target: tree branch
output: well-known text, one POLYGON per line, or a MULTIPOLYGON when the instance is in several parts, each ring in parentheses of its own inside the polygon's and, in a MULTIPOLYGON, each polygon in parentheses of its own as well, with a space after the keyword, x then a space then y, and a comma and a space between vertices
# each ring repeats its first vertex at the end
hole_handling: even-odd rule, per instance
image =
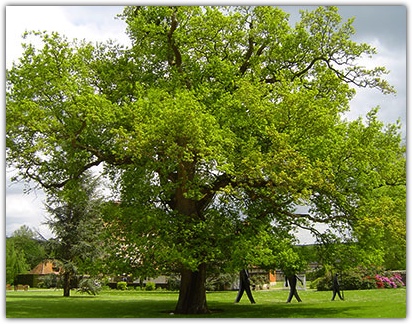
POLYGON ((122 158, 117 157, 115 154, 106 154, 94 148, 80 143, 74 139, 73 138, 72 143, 73 147, 82 149, 92 154, 98 158, 100 160, 109 163, 109 164, 118 166, 119 165, 131 164, 132 163, 132 159, 130 156, 126 156, 122 158))
MULTIPOLYGON (((174 57, 174 59, 170 58, 169 56, 168 61, 169 66, 175 66, 180 74, 183 75, 182 62, 182 55, 173 38, 173 35, 176 30, 178 26, 178 22, 176 18, 176 10, 173 10, 173 12, 171 18, 171 25, 169 30, 167 34, 168 44, 168 46, 172 49, 174 57)), ((191 90, 191 84, 189 80, 185 77, 184 80, 187 88, 191 90)))
POLYGON ((324 58, 322 57, 316 57, 310 62, 308 66, 299 72, 294 74, 292 78, 292 81, 296 78, 301 76, 309 71, 317 61, 318 61, 322 60, 326 62, 328 61, 324 58))
POLYGON ((27 171, 25 173, 28 178, 33 180, 38 183, 42 187, 46 189, 58 189, 64 187, 70 180, 75 179, 77 178, 87 170, 94 166, 96 166, 100 164, 104 160, 97 160, 86 164, 74 174, 72 175, 68 178, 67 179, 60 182, 55 182, 47 183, 41 179, 41 177, 37 175, 31 174, 29 170, 25 170, 27 171))
POLYGON ((205 186, 205 187, 201 189, 201 191, 204 195, 202 199, 197 202, 197 207, 201 210, 205 210, 207 207, 212 201, 216 193, 216 192, 230 184, 235 184, 235 183, 231 177, 226 174, 221 174, 223 175, 218 176, 214 182, 212 186, 205 186))
MULTIPOLYGON (((250 64, 250 60, 253 54, 255 46, 253 38, 249 35, 248 43, 248 47, 247 51, 245 55, 244 61, 239 70, 241 75, 243 76, 250 64)), ((257 57, 259 57, 262 53, 265 48, 266 48, 267 42, 263 42, 263 43, 258 49, 255 55, 257 57)), ((249 30, 253 30, 253 25, 250 21, 249 26, 249 30)))
MULTIPOLYGON (((249 61, 253 53, 254 48, 254 44, 253 40, 251 36, 249 36, 248 42, 249 46, 247 51, 245 55, 244 61, 239 71, 242 76, 246 71, 248 67, 250 62, 249 61)), ((250 28, 252 28, 252 24, 250 22, 250 28)))
POLYGON ((175 66, 178 68, 179 72, 182 72, 181 67, 182 61, 181 54, 173 39, 173 34, 177 28, 178 24, 177 20, 176 19, 176 11, 174 10, 171 17, 171 25, 170 29, 167 34, 168 42, 169 47, 171 48, 174 54, 174 60, 173 60, 169 58, 168 62, 170 66, 175 66))

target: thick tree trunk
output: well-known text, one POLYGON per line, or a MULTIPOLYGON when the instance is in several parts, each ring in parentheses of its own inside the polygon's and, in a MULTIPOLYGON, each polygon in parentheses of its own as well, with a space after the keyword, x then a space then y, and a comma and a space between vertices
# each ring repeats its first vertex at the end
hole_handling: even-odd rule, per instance
POLYGON ((186 270, 181 271, 181 283, 178 302, 174 313, 181 314, 205 314, 209 313, 206 300, 206 290, 205 286, 206 276, 206 264, 201 264, 196 271, 186 270))
MULTIPOLYGON (((181 271, 181 282, 178 302, 174 313, 183 314, 204 314, 209 313, 206 301, 206 290, 205 286, 206 278, 206 264, 200 264, 195 272, 186 268, 181 271)), ((175 198, 175 204, 174 209, 182 215, 185 215, 190 223, 194 220, 200 221, 199 217, 199 213, 196 207, 196 201, 186 197, 188 187, 194 178, 196 166, 196 162, 184 162, 184 161, 179 164, 177 172, 178 180, 180 186, 176 189, 175 198)), ((185 142, 181 142, 180 145, 185 146, 185 142)))

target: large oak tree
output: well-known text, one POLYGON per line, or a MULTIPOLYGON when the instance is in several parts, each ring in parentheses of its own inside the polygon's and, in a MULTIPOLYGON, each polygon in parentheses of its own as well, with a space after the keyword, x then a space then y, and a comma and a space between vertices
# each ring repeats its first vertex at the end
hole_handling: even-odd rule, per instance
POLYGON ((62 187, 94 166, 103 165, 111 180, 118 199, 107 221, 123 251, 135 265, 155 269, 175 269, 181 273, 180 293, 175 312, 181 313, 207 313, 205 282, 208 265, 232 265, 240 269, 254 262, 273 262, 264 258, 276 249, 276 241, 290 240, 290 230, 299 227, 311 228, 316 234, 315 222, 325 223, 336 229, 346 231, 356 227, 366 215, 357 209, 380 197, 370 193, 378 188, 405 185, 404 154, 397 125, 384 126, 376 119, 376 110, 371 111, 367 119, 350 122, 342 120, 357 87, 368 87, 388 94, 395 90, 381 78, 387 71, 382 67, 367 69, 359 65, 359 59, 376 53, 370 45, 353 43, 352 19, 342 23, 336 7, 320 7, 312 12, 302 12, 300 21, 293 27, 288 24, 288 14, 275 7, 176 7, 154 6, 150 7, 126 7, 121 17, 127 24, 132 47, 126 48, 111 42, 94 45, 88 43, 71 41, 55 33, 34 33, 43 43, 39 48, 27 40, 23 56, 7 73, 7 161, 19 170, 18 178, 30 179, 46 190, 62 187), (297 204, 310 205, 311 215, 296 215, 293 211, 297 204))

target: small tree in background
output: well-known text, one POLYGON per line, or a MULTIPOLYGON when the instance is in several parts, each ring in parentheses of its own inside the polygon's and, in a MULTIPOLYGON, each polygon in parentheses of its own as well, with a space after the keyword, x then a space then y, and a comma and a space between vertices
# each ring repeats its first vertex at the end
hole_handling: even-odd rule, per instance
POLYGON ((96 194, 97 182, 90 175, 86 174, 70 180, 63 189, 54 191, 47 197, 47 209, 50 215, 46 223, 51 229, 55 236, 53 240, 54 245, 55 257, 62 262, 63 290, 63 295, 68 296, 78 273, 89 273, 93 274, 100 271, 99 265, 101 264, 103 253, 100 242, 102 237, 103 225, 100 210, 100 200, 96 194))
POLYGON ((6 238, 6 263, 5 268, 6 266, 6 284, 14 284, 15 279, 17 275, 25 273, 30 270, 30 266, 27 262, 25 258, 25 252, 16 247, 15 241, 6 238))

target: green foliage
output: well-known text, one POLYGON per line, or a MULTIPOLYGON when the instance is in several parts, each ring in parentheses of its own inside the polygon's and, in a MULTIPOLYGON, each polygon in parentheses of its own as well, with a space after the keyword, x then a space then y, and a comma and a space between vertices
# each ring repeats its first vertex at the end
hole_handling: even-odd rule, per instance
MULTIPOLYGON (((376 288, 375 282, 370 280, 365 280, 359 272, 352 272, 351 275, 344 275, 344 282, 341 278, 340 282, 342 290, 348 290, 352 289, 356 290, 361 289, 371 289, 376 288)), ((311 287, 320 291, 332 290, 332 275, 325 275, 327 276, 320 277, 314 281, 311 287)))
POLYGON ((50 190, 48 195, 46 208, 50 215, 46 223, 48 224, 55 236, 55 238, 51 240, 56 258, 62 262, 65 294, 69 294, 70 281, 78 274, 82 274, 86 273, 92 275, 101 271, 102 267, 98 266, 103 262, 104 251, 104 247, 101 243, 103 228, 102 219, 100 215, 100 201, 95 194, 97 184, 89 175, 85 174, 76 179, 72 179, 65 185, 63 189, 50 190))
POLYGON ((91 278, 84 278, 82 279, 81 279, 78 286, 77 291, 81 293, 86 293, 90 295, 97 295, 100 291, 102 288, 101 284, 97 279, 91 278))
POLYGON ((25 253, 17 248, 16 249, 16 244, 14 240, 6 239, 6 283, 13 284, 16 277, 19 274, 25 273, 30 270, 30 265, 26 261, 25 257, 25 253))
POLYGON ((145 286, 145 290, 148 291, 152 291, 156 289, 156 285, 155 282, 147 281, 149 282, 146 282, 145 286))
POLYGON ((127 282, 122 281, 118 281, 120 282, 117 282, 116 287, 117 289, 122 290, 127 290, 127 282))
POLYGON ((33 230, 26 226, 27 225, 22 225, 21 227, 12 233, 11 237, 7 238, 10 242, 12 241, 16 248, 23 254, 26 261, 31 269, 35 267, 38 263, 42 261, 46 258, 47 250, 47 244, 46 240, 33 230))
POLYGON ((379 254, 382 260, 381 264, 387 269, 406 269, 406 189, 403 185, 402 187, 386 188, 381 188, 371 192, 373 198, 359 206, 358 213, 363 213, 367 216, 357 222, 354 228, 362 249, 369 252, 370 255, 374 255, 379 254))
POLYGON ((219 291, 224 290, 231 287, 236 280, 238 280, 238 274, 228 273, 215 273, 217 274, 212 274, 208 276, 205 283, 207 291, 219 291))
POLYGON ((168 290, 173 291, 179 290, 181 282, 179 278, 178 277, 174 275, 169 275, 167 279, 167 286, 168 290))
POLYGON ((48 274, 39 279, 38 288, 61 288, 62 286, 62 281, 60 277, 60 276, 57 275, 53 273, 54 274, 48 274))

